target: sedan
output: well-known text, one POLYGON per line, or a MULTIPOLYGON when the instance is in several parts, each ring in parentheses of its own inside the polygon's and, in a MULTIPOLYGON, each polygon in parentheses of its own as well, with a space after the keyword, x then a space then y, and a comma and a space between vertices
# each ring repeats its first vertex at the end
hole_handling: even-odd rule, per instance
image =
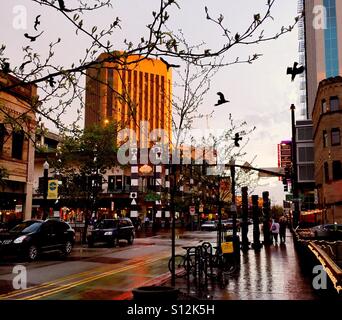
POLYGON ((217 230, 217 222, 215 221, 208 221, 204 222, 201 226, 201 230, 206 231, 212 231, 217 230))
POLYGON ((316 226, 310 229, 311 232, 313 237, 317 239, 336 240, 342 240, 342 224, 326 224, 322 225, 316 226))
POLYGON ((109 246, 114 247, 118 245, 120 239, 126 239, 129 245, 133 244, 134 239, 135 235, 135 230, 131 220, 128 218, 120 218, 118 219, 106 219, 102 220, 96 224, 92 230, 89 230, 87 238, 88 244, 89 247, 93 247, 94 243, 98 242, 107 243, 109 246))
POLYGON ((41 252, 59 251, 65 256, 71 253, 75 239, 75 231, 71 228, 69 224, 63 221, 58 221, 53 219, 49 219, 44 221, 40 220, 27 220, 20 223, 9 231, 0 233, 0 254, 13 256, 20 256, 33 261, 37 259, 41 252))

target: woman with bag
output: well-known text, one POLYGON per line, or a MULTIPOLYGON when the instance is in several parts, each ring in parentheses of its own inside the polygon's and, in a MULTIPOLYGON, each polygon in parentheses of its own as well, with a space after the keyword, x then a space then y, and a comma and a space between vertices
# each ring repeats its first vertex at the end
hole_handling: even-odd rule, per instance
POLYGON ((272 235, 272 238, 274 239, 276 246, 278 243, 278 235, 280 230, 280 226, 278 222, 274 220, 273 221, 271 226, 271 230, 270 231, 272 235))

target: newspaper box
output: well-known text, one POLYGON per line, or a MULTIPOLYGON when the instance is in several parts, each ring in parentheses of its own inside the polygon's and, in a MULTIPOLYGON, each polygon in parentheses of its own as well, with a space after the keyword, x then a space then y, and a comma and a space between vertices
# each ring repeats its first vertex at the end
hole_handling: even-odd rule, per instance
POLYGON ((223 242, 221 245, 221 249, 223 254, 227 254, 235 252, 234 251, 233 242, 231 241, 227 242, 223 242))

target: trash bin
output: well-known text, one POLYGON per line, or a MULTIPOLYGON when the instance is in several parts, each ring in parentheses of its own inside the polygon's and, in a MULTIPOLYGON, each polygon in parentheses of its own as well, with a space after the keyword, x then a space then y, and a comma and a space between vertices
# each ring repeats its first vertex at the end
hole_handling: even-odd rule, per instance
POLYGON ((179 290, 172 287, 156 286, 142 286, 144 287, 139 287, 132 290, 133 296, 133 300, 141 302, 163 302, 176 301, 178 297, 179 291, 179 290))

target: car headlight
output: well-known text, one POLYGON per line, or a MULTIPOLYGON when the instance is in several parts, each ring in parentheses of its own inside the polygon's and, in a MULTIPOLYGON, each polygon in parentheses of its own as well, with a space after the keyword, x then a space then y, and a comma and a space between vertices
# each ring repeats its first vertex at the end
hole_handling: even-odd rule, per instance
POLYGON ((112 233, 110 230, 109 232, 105 232, 104 235, 107 236, 111 236, 112 234, 112 233))
POLYGON ((21 243, 25 240, 27 236, 21 236, 17 238, 14 240, 14 243, 17 244, 21 243))

